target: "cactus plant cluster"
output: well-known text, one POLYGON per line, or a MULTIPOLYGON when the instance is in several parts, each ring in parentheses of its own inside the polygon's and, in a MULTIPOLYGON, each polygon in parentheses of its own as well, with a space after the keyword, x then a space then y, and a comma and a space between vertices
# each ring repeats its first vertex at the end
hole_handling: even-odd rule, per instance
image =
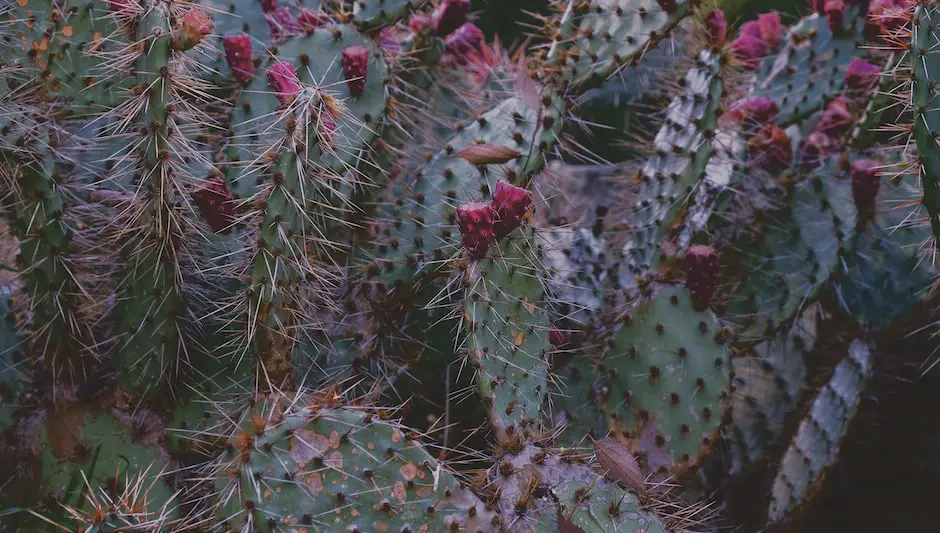
POLYGON ((163 0, 0 0, 0 205, 17 260, 0 286, 0 504, 3 532, 561 532, 769 530, 799 532, 839 460, 885 350, 895 340, 933 327, 940 218, 936 41, 940 34, 940 4, 928 0, 816 1, 790 26, 774 11, 732 28, 724 11, 685 0, 554 0, 527 25, 541 30, 509 50, 476 26, 471 0, 234 0, 222 3, 163 0), (618 175, 593 198, 567 197, 584 184, 546 180, 550 165, 590 156, 580 107, 596 91, 645 68, 663 44, 677 50, 659 76, 665 105, 647 118, 654 132, 617 162, 618 175), (554 211, 567 202, 592 208, 563 217, 554 211), (739 488, 757 473, 763 486, 739 488), (738 490, 753 492, 742 510, 738 490))

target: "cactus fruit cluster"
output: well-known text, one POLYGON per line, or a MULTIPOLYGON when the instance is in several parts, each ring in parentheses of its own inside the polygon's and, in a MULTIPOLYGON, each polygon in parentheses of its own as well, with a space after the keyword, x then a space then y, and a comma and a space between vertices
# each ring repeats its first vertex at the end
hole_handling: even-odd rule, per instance
POLYGON ((475 24, 481 12, 506 6, 459 0, 235 0, 220 3, 173 0, 0 0, 0 454, 0 532, 591 533, 638 531, 806 531, 866 409, 867 393, 901 339, 934 334, 940 229, 939 2, 925 0, 813 1, 796 18, 769 11, 745 21, 693 0, 551 0, 519 25, 539 30, 507 48, 475 24), (656 110, 644 115, 609 180, 585 181, 558 168, 592 160, 593 122, 583 116, 591 100, 650 70, 656 73, 656 110))

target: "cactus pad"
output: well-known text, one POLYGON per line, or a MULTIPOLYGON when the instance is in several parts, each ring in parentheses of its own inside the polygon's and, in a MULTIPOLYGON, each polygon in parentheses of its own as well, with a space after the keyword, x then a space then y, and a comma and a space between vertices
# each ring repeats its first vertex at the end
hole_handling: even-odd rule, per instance
POLYGON ((427 0, 353 0, 353 20, 356 24, 364 27, 385 26, 405 17, 408 13, 424 4, 427 0))

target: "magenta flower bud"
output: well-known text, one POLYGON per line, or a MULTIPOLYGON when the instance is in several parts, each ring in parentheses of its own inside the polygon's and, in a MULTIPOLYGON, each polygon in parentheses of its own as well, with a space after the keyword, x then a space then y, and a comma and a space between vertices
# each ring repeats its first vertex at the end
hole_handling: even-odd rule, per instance
POLYGON ((828 104, 814 130, 822 133, 829 137, 836 139, 840 138, 850 131, 853 124, 845 96, 840 95, 828 104))
POLYGON ((845 77, 845 83, 846 91, 855 96, 863 96, 877 85, 881 72, 880 67, 861 59, 853 59, 848 66, 845 77))
POLYGON ((751 166, 775 174, 789 166, 792 150, 791 142, 785 131, 774 123, 764 125, 753 137, 747 141, 748 155, 748 161, 751 166))
POLYGON ((512 185, 504 181, 499 181, 496 185, 492 203, 496 216, 496 221, 494 225, 494 231, 497 238, 501 238, 520 226, 532 203, 532 195, 528 190, 512 185))
POLYGON ((835 35, 841 35, 845 20, 845 3, 841 0, 825 0, 824 9, 831 32, 835 35))
POLYGON ((448 52, 455 56, 461 64, 465 64, 467 60, 466 56, 472 52, 479 52, 482 46, 484 37, 482 31, 472 23, 466 23, 450 34, 445 40, 448 52))
POLYGON ((878 162, 870 159, 855 160, 851 166, 852 193, 854 202, 859 210, 874 211, 881 180, 879 175, 878 162))
POLYGON ((436 35, 443 37, 448 35, 465 23, 471 6, 471 0, 443 0, 432 15, 432 22, 436 35))
POLYGON ((352 96, 360 96, 364 90, 368 68, 369 51, 362 46, 357 45, 345 48, 342 55, 342 67, 347 85, 352 96))
POLYGON ((474 201, 457 208, 457 222, 463 244, 471 258, 478 259, 483 257, 495 239, 494 226, 495 211, 491 205, 478 201, 474 201))
POLYGON ((727 24, 725 16, 722 10, 718 9, 714 9, 707 14, 705 20, 705 26, 709 44, 713 47, 719 47, 723 46, 727 39, 727 24))
POLYGON ((774 50, 780 45, 783 35, 784 30, 779 12, 770 12, 759 15, 757 21, 757 26, 759 31, 759 35, 769 50, 774 50))
POLYGON ((748 69, 756 69, 759 64, 761 58, 768 54, 767 46, 764 41, 760 36, 760 30, 756 21, 750 21, 743 24, 740 28, 738 37, 731 43, 730 50, 733 57, 744 67, 748 69))
POLYGON ((713 247, 705 245, 694 245, 689 247, 682 261, 682 265, 686 278, 686 286, 691 293, 694 307, 700 310, 706 308, 709 304, 716 291, 716 285, 719 268, 719 259, 717 251, 713 247))
POLYGON ((304 32, 304 28, 293 16, 289 8, 285 6, 276 8, 274 11, 266 14, 265 18, 268 24, 273 41, 279 41, 288 37, 299 34, 304 32))
POLYGON ((321 10, 317 10, 303 9, 298 16, 297 22, 305 32, 310 32, 329 23, 330 19, 328 15, 321 10))
POLYGON ((732 107, 722 115, 720 122, 726 123, 731 122, 740 122, 754 124, 762 124, 773 121, 776 117, 778 113, 778 109, 774 101, 768 98, 760 97, 748 97, 734 103, 732 107))
POLYGON ((804 139, 800 149, 800 165, 802 169, 807 170, 818 166, 823 163, 827 156, 831 153, 838 151, 839 145, 838 141, 819 131, 813 131, 804 139))
POLYGON ((191 195, 198 209, 214 233, 228 233, 235 221, 234 206, 234 200, 224 180, 220 177, 214 177, 198 186, 191 195))
POLYGON ((293 102, 296 96, 300 91, 301 87, 294 66, 288 63, 282 62, 278 62, 267 71, 267 80, 269 84, 274 90, 276 96, 282 105, 287 105, 293 102))
POLYGON ((201 42, 202 38, 211 34, 214 29, 214 22, 202 9, 194 8, 183 15, 174 43, 174 48, 179 51, 183 51, 190 50, 201 42))
POLYGON ((227 62, 232 72, 234 78, 243 85, 247 85, 253 78, 255 71, 252 55, 251 41, 249 36, 245 34, 239 35, 232 35, 223 37, 223 45, 227 62))

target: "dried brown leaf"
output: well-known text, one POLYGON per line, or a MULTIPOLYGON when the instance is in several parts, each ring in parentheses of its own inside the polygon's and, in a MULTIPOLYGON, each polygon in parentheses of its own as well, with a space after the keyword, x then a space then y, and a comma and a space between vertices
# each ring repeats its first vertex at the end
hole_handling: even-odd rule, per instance
POLYGON ((645 496, 647 492, 645 480, 646 478, 635 457, 625 445, 615 438, 611 437, 607 437, 595 441, 595 454, 602 468, 614 479, 633 491, 639 496, 645 496))
POLYGON ((456 156, 464 159, 475 166, 481 166, 493 164, 501 164, 506 163, 520 156, 520 152, 502 145, 490 144, 476 144, 468 147, 455 154, 456 156))

